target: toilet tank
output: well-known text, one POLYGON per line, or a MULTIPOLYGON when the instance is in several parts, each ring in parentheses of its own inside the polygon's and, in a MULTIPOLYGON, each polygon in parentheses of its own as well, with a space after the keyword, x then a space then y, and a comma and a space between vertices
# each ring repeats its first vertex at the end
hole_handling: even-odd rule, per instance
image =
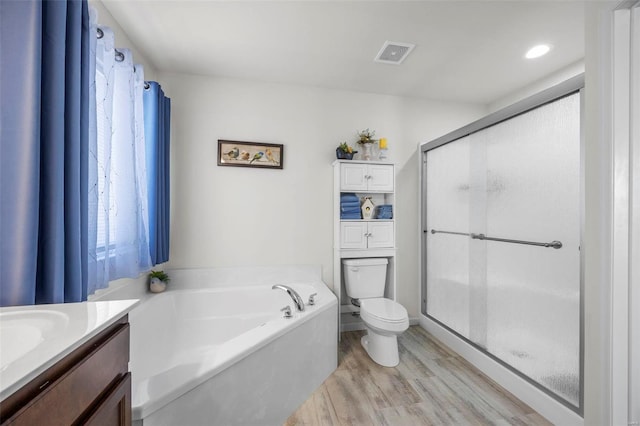
POLYGON ((386 258, 363 258, 359 259, 342 259, 343 266, 346 292, 349 297, 358 299, 384 297, 386 278, 386 272, 388 261, 386 258))

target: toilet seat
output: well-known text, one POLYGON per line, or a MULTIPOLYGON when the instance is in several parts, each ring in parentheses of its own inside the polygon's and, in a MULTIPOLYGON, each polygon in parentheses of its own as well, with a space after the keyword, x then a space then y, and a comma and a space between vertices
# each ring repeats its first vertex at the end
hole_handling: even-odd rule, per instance
POLYGON ((400 333, 404 331, 408 328, 409 324, 408 314, 405 308, 400 304, 392 300, 384 298, 373 298, 369 299, 360 299, 361 306, 360 313, 361 318, 366 324, 383 331, 400 333))

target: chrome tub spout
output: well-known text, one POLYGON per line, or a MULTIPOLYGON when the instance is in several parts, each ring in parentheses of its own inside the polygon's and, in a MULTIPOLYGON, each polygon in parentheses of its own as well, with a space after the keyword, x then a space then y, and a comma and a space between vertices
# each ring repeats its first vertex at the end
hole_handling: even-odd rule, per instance
POLYGON ((280 289, 286 291, 292 299, 298 311, 303 311, 305 310, 305 306, 303 301, 300 295, 294 290, 290 287, 285 285, 274 285, 273 284, 272 289, 280 289))

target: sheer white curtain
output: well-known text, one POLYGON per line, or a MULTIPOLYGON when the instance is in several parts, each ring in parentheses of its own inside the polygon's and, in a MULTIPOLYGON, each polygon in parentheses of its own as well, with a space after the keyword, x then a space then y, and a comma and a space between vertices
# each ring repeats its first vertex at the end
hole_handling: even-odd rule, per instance
POLYGON ((100 288, 105 288, 110 280, 126 277, 133 278, 152 267, 149 253, 145 161, 144 130, 142 107, 142 94, 144 83, 142 66, 134 66, 131 53, 128 49, 115 49, 113 32, 107 27, 97 27, 98 37, 96 48, 96 141, 90 147, 90 161, 96 169, 90 170, 90 183, 89 222, 90 236, 89 259, 90 266, 89 294, 100 288))

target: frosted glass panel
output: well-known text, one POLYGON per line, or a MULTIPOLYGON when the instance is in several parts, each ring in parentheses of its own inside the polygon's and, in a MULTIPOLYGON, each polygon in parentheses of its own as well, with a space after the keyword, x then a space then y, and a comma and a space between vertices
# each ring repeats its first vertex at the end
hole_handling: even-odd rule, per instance
POLYGON ((486 241, 487 275, 487 350, 576 405, 579 401, 580 227, 579 192, 580 106, 579 95, 572 95, 487 129, 487 178, 497 189, 488 193, 486 208, 487 225, 486 235, 536 241, 560 240, 564 246, 559 250, 486 241))
MULTIPOLYGON (((465 337, 469 338, 469 254, 469 239, 461 236, 454 236, 442 238, 435 234, 433 238, 427 238, 427 245, 427 311, 434 317, 465 337)), ((469 233, 469 138, 464 138, 427 153, 427 186, 428 190, 427 219, 430 228, 456 230, 469 233)))
POLYGON ((427 314, 436 319, 575 406, 579 405, 580 369, 580 94, 573 94, 430 151, 426 152, 426 222, 428 230, 483 234, 490 237, 541 242, 561 241, 564 247, 557 249, 474 239, 468 236, 439 233, 427 233, 427 314))

